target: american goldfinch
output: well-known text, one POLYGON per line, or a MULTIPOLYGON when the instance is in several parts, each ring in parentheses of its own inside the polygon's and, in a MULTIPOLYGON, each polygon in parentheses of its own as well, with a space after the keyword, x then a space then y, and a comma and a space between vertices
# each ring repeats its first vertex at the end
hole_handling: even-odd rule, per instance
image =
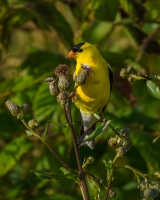
MULTIPOLYGON (((72 47, 72 49, 67 56, 67 58, 74 58, 77 62, 75 71, 74 76, 76 91, 75 105, 79 108, 82 117, 84 133, 88 128, 92 122, 96 120, 95 114, 100 114, 105 108, 108 102, 112 88, 113 78, 112 72, 109 64, 105 61, 96 47, 90 43, 84 42, 85 43, 80 43, 72 47)), ((92 149, 94 148, 94 141, 87 142, 88 146, 92 149)), ((87 133, 90 134, 93 132, 95 127, 91 127, 93 128, 87 133)), ((87 134, 85 140, 88 136, 87 134)))

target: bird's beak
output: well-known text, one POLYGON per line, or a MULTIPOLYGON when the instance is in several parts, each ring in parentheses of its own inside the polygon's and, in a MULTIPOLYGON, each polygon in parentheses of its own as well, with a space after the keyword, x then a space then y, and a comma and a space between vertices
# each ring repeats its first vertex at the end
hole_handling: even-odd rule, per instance
POLYGON ((76 58, 76 53, 71 50, 66 57, 67 58, 76 58))

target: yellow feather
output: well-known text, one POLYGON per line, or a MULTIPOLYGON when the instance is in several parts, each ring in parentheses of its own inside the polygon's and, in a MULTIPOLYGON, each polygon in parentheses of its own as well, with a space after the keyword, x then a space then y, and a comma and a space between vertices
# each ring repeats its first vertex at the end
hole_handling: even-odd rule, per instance
POLYGON ((96 47, 88 43, 86 43, 82 46, 83 50, 83 51, 77 54, 77 59, 76 57, 77 63, 75 73, 76 77, 78 74, 82 69, 81 65, 84 64, 88 65, 91 69, 91 73, 90 74, 87 78, 86 82, 83 86, 79 86, 77 89, 77 100, 75 103, 77 107, 81 110, 86 113, 93 113, 97 112, 106 105, 109 99, 110 93, 110 86, 109 73, 108 66, 107 62, 103 59, 96 47))

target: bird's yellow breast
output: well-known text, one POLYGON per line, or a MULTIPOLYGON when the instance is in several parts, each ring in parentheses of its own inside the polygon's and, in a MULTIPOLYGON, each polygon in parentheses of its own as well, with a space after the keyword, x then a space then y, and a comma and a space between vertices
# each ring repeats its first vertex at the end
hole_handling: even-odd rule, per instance
POLYGON ((77 60, 76 71, 75 69, 75 73, 76 77, 81 70, 82 70, 81 65, 83 64, 87 65, 91 68, 91 72, 89 76, 87 78, 86 83, 82 86, 78 86, 77 91, 77 99, 75 103, 77 107, 81 110, 86 113, 96 113, 106 105, 109 99, 110 93, 110 89, 109 70, 106 61, 100 55, 94 55, 93 57, 89 56, 89 57, 86 56, 77 60))

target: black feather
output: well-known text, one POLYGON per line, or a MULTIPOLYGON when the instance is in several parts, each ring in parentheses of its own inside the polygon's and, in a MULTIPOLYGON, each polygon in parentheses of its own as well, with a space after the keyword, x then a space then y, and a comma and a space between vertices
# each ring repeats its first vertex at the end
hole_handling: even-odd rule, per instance
MULTIPOLYGON (((108 67, 109 73, 110 87, 110 95, 111 93, 113 82, 113 73, 110 67, 108 67)), ((107 103, 102 109, 102 113, 104 111, 108 103, 107 101, 107 103)))
POLYGON ((84 42, 77 44, 76 45, 72 47, 72 51, 76 53, 76 52, 80 52, 84 51, 80 48, 86 43, 84 42))

